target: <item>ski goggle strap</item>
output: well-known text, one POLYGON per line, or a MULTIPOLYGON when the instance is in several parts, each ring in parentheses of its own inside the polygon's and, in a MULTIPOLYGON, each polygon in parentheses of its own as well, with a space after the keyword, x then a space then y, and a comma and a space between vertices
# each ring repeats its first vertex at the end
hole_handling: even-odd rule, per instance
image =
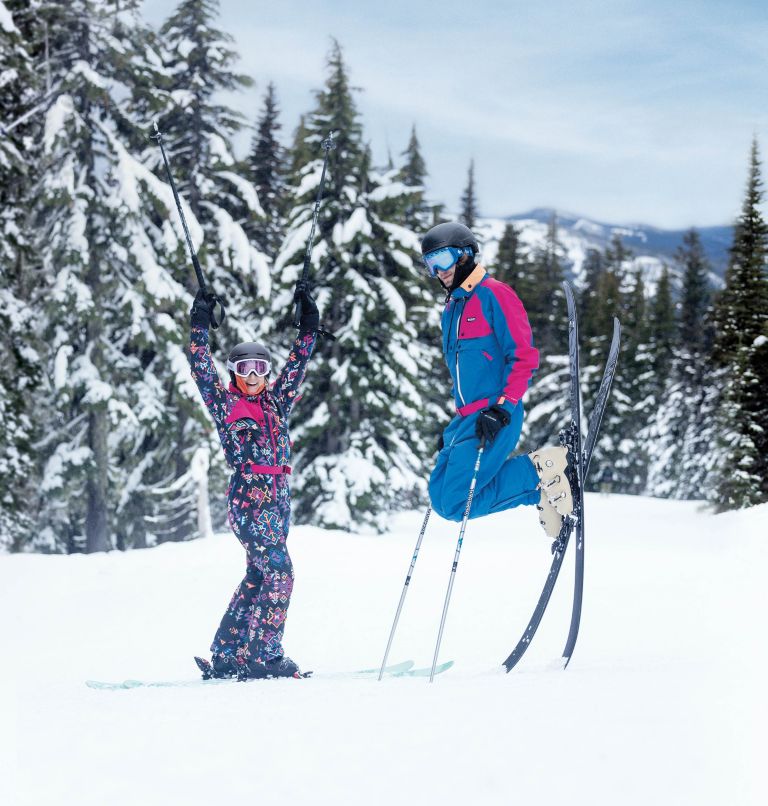
POLYGON ((457 263, 461 256, 466 254, 472 256, 473 252, 471 247, 457 247, 447 246, 429 252, 423 255, 423 262, 430 277, 436 277, 438 271, 448 271, 457 263))
POLYGON ((260 377, 265 377, 270 373, 271 367, 271 363, 264 359, 245 359, 234 362, 228 361, 226 367, 240 377, 246 377, 253 372, 260 377))

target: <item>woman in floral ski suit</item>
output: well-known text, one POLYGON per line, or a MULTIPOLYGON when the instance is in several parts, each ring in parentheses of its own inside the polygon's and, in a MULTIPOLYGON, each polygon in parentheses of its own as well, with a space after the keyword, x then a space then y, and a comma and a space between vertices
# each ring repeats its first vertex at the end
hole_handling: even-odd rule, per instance
POLYGON ((281 643, 295 575, 286 545, 290 519, 290 491, 288 482, 290 451, 288 420, 316 341, 319 319, 317 307, 304 284, 300 284, 295 295, 303 307, 299 332, 285 366, 271 386, 266 383, 271 366, 269 351, 259 343, 238 344, 231 352, 228 363, 231 382, 227 389, 222 385, 211 356, 208 339, 213 299, 198 291, 191 312, 191 372, 214 422, 232 475, 228 491, 228 517, 231 528, 247 553, 246 575, 235 592, 212 643, 212 662, 196 659, 205 676, 251 678, 301 676, 297 664, 285 656, 281 643))

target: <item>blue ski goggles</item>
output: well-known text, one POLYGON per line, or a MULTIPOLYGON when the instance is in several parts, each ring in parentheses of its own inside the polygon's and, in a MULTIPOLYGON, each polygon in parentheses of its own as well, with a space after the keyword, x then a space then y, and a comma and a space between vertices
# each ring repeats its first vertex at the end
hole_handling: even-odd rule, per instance
POLYGON ((423 255, 423 262, 430 277, 436 277, 438 271, 448 271, 457 263, 461 256, 467 254, 471 256, 472 252, 471 247, 456 247, 448 246, 434 250, 423 255))

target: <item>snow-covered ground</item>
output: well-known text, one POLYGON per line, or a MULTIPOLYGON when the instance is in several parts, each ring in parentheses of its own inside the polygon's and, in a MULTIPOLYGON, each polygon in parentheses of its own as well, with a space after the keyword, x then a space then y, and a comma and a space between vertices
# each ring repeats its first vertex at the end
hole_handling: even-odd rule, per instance
MULTIPOLYGON (((192 654, 204 652, 242 569, 241 551, 232 535, 120 555, 0 557, 0 616, 5 647, 0 673, 0 803, 9 804, 135 805, 268 803, 313 804, 581 804, 743 806, 768 802, 764 767, 768 646, 765 628, 768 506, 715 517, 692 503, 613 496, 589 495, 586 591, 581 636, 568 670, 557 666, 569 623, 573 556, 569 556, 545 620, 529 652, 509 676, 499 666, 523 631, 549 566, 548 544, 529 508, 469 523, 440 656, 457 664, 430 685, 425 678, 351 679, 329 674, 378 665, 422 517, 417 512, 396 517, 390 535, 360 536, 296 527, 289 539, 297 575, 285 648, 315 679, 101 692, 85 687, 84 680, 195 678, 192 654)), ((391 659, 430 663, 458 527, 435 519, 427 532, 391 659)))

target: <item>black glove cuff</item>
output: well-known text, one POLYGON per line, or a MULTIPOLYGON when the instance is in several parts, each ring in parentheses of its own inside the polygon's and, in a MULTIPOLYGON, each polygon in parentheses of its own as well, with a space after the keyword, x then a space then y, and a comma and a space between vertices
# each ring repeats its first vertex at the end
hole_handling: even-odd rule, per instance
POLYGON ((191 326, 195 326, 210 329, 211 319, 210 312, 204 309, 193 309, 190 316, 191 326))
POLYGON ((300 320, 299 329, 300 333, 311 332, 315 332, 319 330, 319 314, 304 313, 300 320))

